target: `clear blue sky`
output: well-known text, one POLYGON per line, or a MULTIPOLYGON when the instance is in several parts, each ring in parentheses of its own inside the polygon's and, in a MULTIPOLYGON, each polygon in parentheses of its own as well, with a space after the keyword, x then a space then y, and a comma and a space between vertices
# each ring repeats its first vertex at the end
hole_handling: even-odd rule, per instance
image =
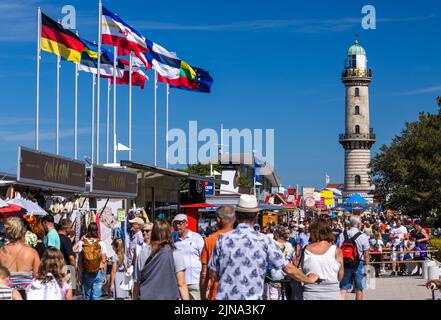
MULTIPOLYGON (((170 128, 187 128, 189 120, 198 120, 200 128, 219 128, 222 122, 226 128, 274 128, 276 137, 275 167, 284 184, 322 186, 326 172, 334 183, 343 182, 343 150, 338 141, 338 134, 344 132, 344 90, 340 76, 348 47, 353 43, 355 33, 359 34, 360 43, 365 47, 374 76, 370 91, 371 124, 377 135, 377 142, 373 149, 373 155, 382 144, 389 144, 394 135, 400 132, 405 122, 417 119, 419 111, 436 112, 435 95, 441 95, 440 33, 441 27, 441 5, 439 1, 331 1, 262 1, 249 0, 179 1, 131 1, 107 0, 102 3, 118 14, 146 37, 177 53, 179 57, 210 72, 215 81, 210 95, 173 90, 170 99, 170 128), (377 30, 363 30, 361 26, 361 7, 367 4, 375 5, 377 12, 377 30)), ((3 0, 0 4, 0 86, 1 90, 0 171, 16 172, 17 145, 34 147, 36 44, 36 9, 39 5, 44 12, 55 19, 62 18, 61 7, 67 4, 75 5, 77 12, 77 28, 81 35, 90 40, 97 40, 97 5, 92 1, 29 1, 3 0)), ((143 92, 134 88, 134 112, 133 159, 147 163, 153 163, 153 87, 150 81, 143 92)), ((55 154, 55 56, 43 51, 41 67, 41 149, 55 154)), ((63 63, 61 73, 61 154, 73 158, 73 63, 63 63)), ((80 143, 79 154, 81 158, 90 153, 90 120, 91 74, 80 73, 80 143)), ((118 140, 127 145, 128 86, 118 87, 118 140)), ((158 93, 159 166, 164 164, 165 89, 161 84, 158 93)), ((105 92, 102 96, 101 144, 102 148, 101 159, 105 159, 105 92)), ((117 160, 127 157, 122 151, 117 160)))

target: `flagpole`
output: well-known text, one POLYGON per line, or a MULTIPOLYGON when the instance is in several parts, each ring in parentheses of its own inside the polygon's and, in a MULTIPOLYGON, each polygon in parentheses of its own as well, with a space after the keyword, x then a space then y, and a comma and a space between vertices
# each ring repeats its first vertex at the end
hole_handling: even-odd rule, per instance
POLYGON ((169 95, 170 91, 169 90, 169 85, 167 82, 166 87, 166 141, 165 145, 166 151, 165 158, 166 156, 166 168, 170 167, 169 166, 168 155, 169 157, 168 150, 168 140, 169 122, 169 95))
POLYGON ((132 51, 130 51, 129 62, 129 105, 128 122, 129 120, 128 127, 129 130, 128 135, 128 145, 129 149, 128 153, 129 161, 133 160, 132 159, 132 62, 132 51))
POLYGON ((74 158, 78 160, 78 75, 79 77, 78 70, 78 65, 79 64, 75 63, 75 91, 74 96, 75 94, 74 101, 74 158))
POLYGON ((35 146, 36 150, 39 150, 39 121, 40 99, 40 70, 41 48, 41 11, 40 7, 38 7, 37 12, 37 56, 36 87, 36 121, 35 142, 35 146))
POLYGON ((101 45, 102 41, 101 37, 102 23, 101 18, 102 20, 102 5, 101 0, 99 0, 98 13, 99 17, 98 22, 98 50, 97 73, 97 141, 96 150, 97 154, 96 159, 97 164, 99 164, 100 148, 100 93, 100 85, 101 63, 101 45))
POLYGON ((91 111, 92 109, 91 116, 91 164, 94 164, 94 155, 95 149, 94 151, 95 135, 95 76, 97 75, 93 74, 92 75, 92 106, 91 111))
POLYGON ((113 84, 113 163, 116 163, 116 150, 117 146, 116 133, 116 88, 117 84, 116 83, 117 63, 117 48, 115 45, 114 50, 114 63, 113 84))
MULTIPOLYGON (((57 69, 56 72, 56 154, 59 155, 59 108, 60 96, 59 98, 60 92, 60 68, 61 56, 57 55, 56 58, 57 69)), ((58 23, 60 23, 60 20, 58 20, 58 23)))
POLYGON ((110 97, 111 81, 112 80, 108 79, 107 84, 107 99, 106 122, 106 163, 109 163, 109 138, 110 118, 110 97))
POLYGON ((155 69, 154 78, 154 164, 156 167, 157 163, 157 72, 155 69))

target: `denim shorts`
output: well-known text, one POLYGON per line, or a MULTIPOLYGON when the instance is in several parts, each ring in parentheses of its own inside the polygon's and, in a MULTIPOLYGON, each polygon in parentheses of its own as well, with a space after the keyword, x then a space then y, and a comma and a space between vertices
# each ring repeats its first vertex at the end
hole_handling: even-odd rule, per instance
POLYGON ((102 294, 102 290, 104 279, 104 272, 101 270, 95 273, 91 273, 83 272, 82 277, 82 288, 83 300, 100 300, 102 294))
POLYGON ((360 261, 358 268, 345 268, 344 271, 344 275, 342 280, 340 283, 340 289, 343 290, 351 290, 354 282, 355 286, 355 290, 361 290, 366 289, 365 265, 364 261, 360 261))

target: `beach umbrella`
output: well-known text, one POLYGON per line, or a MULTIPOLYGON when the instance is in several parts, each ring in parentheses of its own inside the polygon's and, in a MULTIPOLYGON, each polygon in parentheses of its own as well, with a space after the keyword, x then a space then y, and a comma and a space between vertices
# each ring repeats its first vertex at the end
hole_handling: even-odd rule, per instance
POLYGON ((17 205, 21 207, 27 211, 27 213, 39 216, 44 216, 48 214, 48 213, 37 204, 29 200, 24 199, 14 198, 15 199, 8 200, 7 203, 17 205))
POLYGON ((4 200, 0 199, 0 208, 4 208, 9 206, 4 200))
POLYGON ((12 216, 17 216, 17 215, 25 213, 26 210, 25 210, 21 207, 17 205, 11 204, 9 204, 8 207, 6 207, 0 208, 0 217, 6 218, 12 216))

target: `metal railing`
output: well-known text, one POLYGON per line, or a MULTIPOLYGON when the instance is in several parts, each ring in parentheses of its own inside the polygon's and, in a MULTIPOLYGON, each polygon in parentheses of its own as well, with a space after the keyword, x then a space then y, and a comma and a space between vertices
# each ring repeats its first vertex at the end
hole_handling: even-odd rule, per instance
POLYGON ((342 77, 362 77, 371 78, 372 76, 372 71, 371 69, 367 69, 356 68, 352 69, 345 69, 342 73, 342 77))
POLYGON ((376 134, 371 132, 372 133, 365 134, 367 133, 359 134, 352 133, 348 134, 340 134, 339 137, 340 140, 349 140, 364 139, 375 140, 376 138, 376 134))

